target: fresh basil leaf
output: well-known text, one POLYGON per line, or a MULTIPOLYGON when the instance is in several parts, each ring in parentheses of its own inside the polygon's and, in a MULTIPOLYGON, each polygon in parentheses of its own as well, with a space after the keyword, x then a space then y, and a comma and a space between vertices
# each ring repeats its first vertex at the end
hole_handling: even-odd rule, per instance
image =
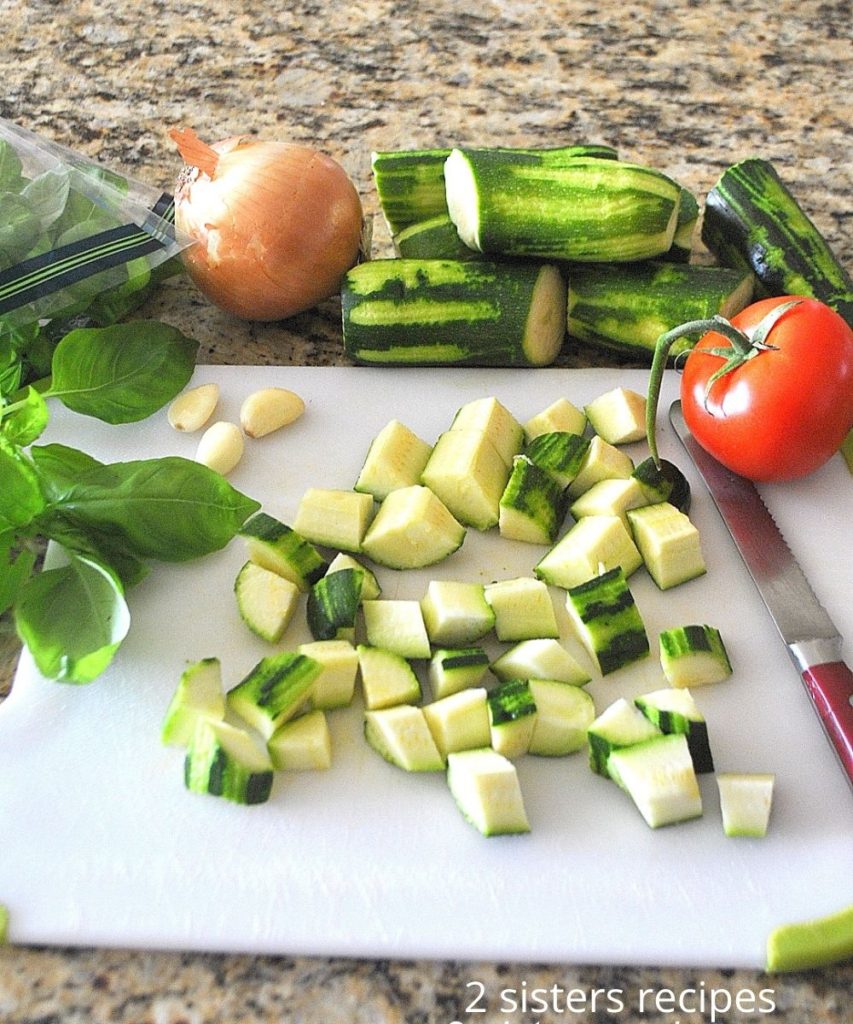
POLYGON ((15 622, 19 635, 28 648, 40 672, 48 678, 74 683, 88 683, 102 673, 109 665, 129 629, 130 615, 119 582, 111 572, 92 559, 71 555, 69 564, 32 575, 20 591, 15 604, 15 622))
POLYGON ((67 551, 90 558, 115 573, 126 591, 141 582, 150 572, 148 564, 127 551, 121 536, 97 531, 91 528, 83 529, 71 524, 56 520, 52 531, 51 540, 59 544, 67 551))
POLYGON ((70 173, 67 169, 52 169, 44 172, 33 179, 23 188, 21 195, 29 203, 31 211, 38 218, 40 233, 45 231, 63 214, 69 194, 70 182, 70 173))
POLYGON ((2 192, 0 196, 0 255, 8 267, 24 257, 34 244, 40 232, 40 222, 25 199, 16 193, 2 192))
POLYGON ((0 436, 0 534, 27 526, 44 510, 45 503, 34 468, 17 450, 0 436))
POLYGON ((30 457, 37 472, 43 493, 48 502, 60 500, 68 487, 78 481, 91 470, 104 464, 93 457, 78 449, 57 443, 33 446, 30 450, 30 457))
POLYGON ((219 474, 198 463, 183 458, 171 456, 157 459, 98 465, 75 481, 70 479, 62 492, 55 495, 36 525, 50 538, 69 527, 103 536, 116 537, 115 544, 136 558, 175 562, 196 558, 224 547, 248 517, 260 508, 260 503, 237 491, 219 474))
POLYGON ((12 192, 18 192, 24 186, 24 180, 22 175, 23 165, 15 148, 3 138, 0 142, 0 190, 12 192))
POLYGON ((115 424, 138 421, 160 409, 186 386, 193 372, 198 344, 170 325, 147 320, 105 327, 73 330, 62 339, 55 349, 52 366, 52 386, 47 396, 57 397, 71 410, 115 424))
POLYGON ((13 538, 7 534, 0 538, 0 615, 10 608, 14 602, 19 591, 31 574, 36 560, 35 555, 28 547, 16 552, 13 549, 13 538))
POLYGON ((41 394, 34 387, 28 387, 24 398, 17 400, 9 410, 0 409, 0 429, 5 439, 14 444, 24 446, 31 444, 42 434, 49 420, 48 407, 41 394))

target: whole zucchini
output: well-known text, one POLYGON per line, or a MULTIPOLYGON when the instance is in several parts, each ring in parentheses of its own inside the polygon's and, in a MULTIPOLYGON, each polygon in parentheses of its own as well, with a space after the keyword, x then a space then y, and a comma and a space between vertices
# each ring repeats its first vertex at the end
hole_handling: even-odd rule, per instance
POLYGON ((365 262, 348 271, 341 288, 344 350, 356 362, 378 365, 441 365, 546 366, 556 358, 566 333, 566 289, 561 273, 553 264, 448 260, 382 259, 365 262))
POLYGON ((747 267, 755 273, 762 293, 768 295, 806 295, 824 301, 853 326, 853 281, 836 259, 825 240, 785 185, 772 165, 760 158, 749 158, 726 169, 707 196, 701 238, 721 264, 732 267, 747 267))
POLYGON ((546 162, 531 154, 455 149, 445 163, 445 185, 449 212, 463 242, 470 248, 495 255, 511 255, 563 261, 630 261, 655 257, 670 249, 676 231, 681 189, 677 183, 655 169, 619 161, 587 157, 570 157, 546 162))
MULTIPOLYGON (((707 319, 716 314, 731 317, 749 303, 753 294, 754 277, 751 271, 652 260, 631 264, 576 264, 568 269, 568 332, 570 336, 636 357, 645 355, 651 358, 658 336, 680 324, 699 319, 707 319)), ((677 342, 670 353, 674 357, 693 346, 689 338, 677 342)))

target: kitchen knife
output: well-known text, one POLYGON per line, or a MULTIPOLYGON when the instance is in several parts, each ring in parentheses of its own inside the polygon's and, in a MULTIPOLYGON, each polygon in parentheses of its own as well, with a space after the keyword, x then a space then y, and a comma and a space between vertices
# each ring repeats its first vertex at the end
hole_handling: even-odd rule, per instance
POLYGON ((842 657, 840 634, 816 596, 753 483, 725 468, 696 441, 685 423, 680 402, 676 400, 670 408, 670 421, 703 479, 744 561, 802 679, 828 737, 853 787, 853 673, 842 657))

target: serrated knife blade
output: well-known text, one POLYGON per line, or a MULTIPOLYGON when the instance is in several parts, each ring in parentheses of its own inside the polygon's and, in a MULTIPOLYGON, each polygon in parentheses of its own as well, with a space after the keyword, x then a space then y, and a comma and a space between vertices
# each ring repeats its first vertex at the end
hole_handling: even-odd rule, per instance
POLYGON ((826 733, 852 786, 853 782, 853 673, 842 657, 840 634, 818 599, 754 484, 724 467, 695 440, 684 419, 679 400, 670 407, 670 421, 703 480, 774 622, 801 677, 826 733))

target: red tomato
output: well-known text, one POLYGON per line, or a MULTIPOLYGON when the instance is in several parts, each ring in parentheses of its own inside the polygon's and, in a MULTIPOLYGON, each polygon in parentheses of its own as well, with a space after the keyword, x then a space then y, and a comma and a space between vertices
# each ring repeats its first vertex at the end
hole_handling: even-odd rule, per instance
POLYGON ((732 318, 732 324, 749 334, 771 309, 798 298, 799 302, 779 317, 764 341, 769 346, 708 385, 709 378, 725 364, 725 357, 709 353, 708 349, 729 347, 731 343, 715 331, 703 336, 687 358, 681 382, 682 407, 686 422, 699 443, 732 471, 756 481, 784 480, 802 476, 818 468, 834 454, 853 425, 853 331, 837 312, 815 299, 786 296, 757 301, 732 318))

